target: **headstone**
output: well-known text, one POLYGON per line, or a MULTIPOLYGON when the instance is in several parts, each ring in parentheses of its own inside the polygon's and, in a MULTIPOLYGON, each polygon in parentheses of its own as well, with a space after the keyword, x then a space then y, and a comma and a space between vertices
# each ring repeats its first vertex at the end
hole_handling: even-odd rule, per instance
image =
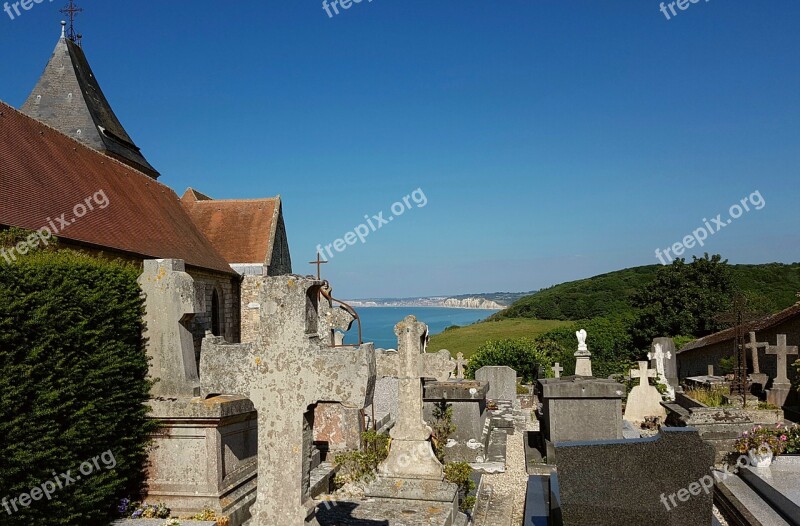
POLYGON ((644 361, 640 361, 638 370, 631 370, 631 378, 640 378, 640 383, 633 387, 628 396, 624 415, 624 419, 637 424, 644 422, 646 417, 660 417, 662 424, 666 418, 666 412, 664 408, 661 404, 662 398, 657 389, 649 384, 648 378, 654 378, 658 375, 656 371, 648 368, 648 362, 644 361))
POLYGON ((560 366, 559 362, 556 362, 552 369, 554 373, 554 377, 557 379, 561 377, 561 373, 564 369, 560 366))
POLYGON ((576 362, 575 374, 578 376, 582 376, 589 377, 593 376, 591 364, 591 354, 586 343, 587 333, 583 328, 575 333, 579 342, 578 350, 575 354, 576 362))
POLYGON ((769 379, 768 375, 760 371, 759 349, 767 349, 769 345, 767 342, 757 342, 756 333, 752 331, 749 334, 749 342, 744 345, 745 349, 751 351, 751 359, 753 370, 750 376, 752 384, 760 386, 756 389, 764 390, 769 379))
POLYGON ((653 353, 653 358, 651 358, 651 367, 659 370, 658 364, 655 359, 656 345, 660 345, 663 356, 662 363, 663 372, 658 373, 663 375, 662 383, 671 387, 671 398, 674 399, 674 392, 682 392, 677 370, 677 356, 675 344, 673 338, 664 337, 653 339, 651 347, 651 353, 653 353))
POLYGON ((711 377, 715 376, 714 366, 713 364, 709 364, 707 367, 707 374, 710 378, 711 377))
POLYGON ((516 371, 509 367, 505 366, 485 366, 475 371, 475 378, 479 381, 489 383, 489 391, 487 395, 488 399, 497 401, 499 400, 512 402, 516 400, 516 371))
POLYGON ((554 461, 557 467, 563 523, 570 526, 710 525, 712 521, 714 479, 710 471, 714 461, 714 448, 702 440, 696 431, 690 428, 663 428, 656 437, 608 442, 570 443, 555 444, 554 461))
POLYGON ((767 346, 766 354, 771 355, 775 355, 777 360, 777 373, 776 377, 773 381, 772 387, 768 390, 767 397, 768 402, 778 407, 783 407, 790 393, 792 386, 787 374, 788 368, 788 356, 798 354, 798 346, 787 346, 787 336, 784 334, 777 334, 777 346, 767 346))
POLYGON ((452 422, 455 427, 455 431, 449 435, 445 451, 445 462, 484 462, 485 458, 483 435, 488 415, 486 397, 488 390, 488 384, 473 380, 451 380, 442 381, 426 381, 423 386, 424 392, 424 418, 429 423, 433 423, 435 409, 446 403, 452 411, 452 422))
POLYGON ((555 379, 538 379, 538 387, 540 408, 536 416, 540 419, 541 428, 544 438, 551 442, 622 439, 622 414, 621 405, 625 392, 624 386, 612 380, 572 376, 555 379))
POLYGON ((464 378, 464 366, 469 362, 464 359, 463 353, 457 353, 456 365, 457 371, 456 375, 456 379, 463 380, 464 378))
POLYGON ((313 408, 319 401, 338 402, 354 408, 364 408, 371 398, 375 379, 375 357, 372 343, 357 347, 331 347, 328 334, 321 333, 319 311, 320 291, 324 283, 311 277, 290 276, 262 277, 264 283, 259 292, 261 303, 260 334, 257 342, 244 344, 226 344, 222 338, 207 336, 203 342, 201 357, 201 392, 204 397, 219 393, 236 394, 250 398, 258 414, 258 464, 257 499, 252 508, 252 526, 271 526, 277 524, 303 524, 308 519, 313 521, 314 505, 308 496, 313 435, 313 408))
POLYGON ((147 352, 150 359, 150 375, 158 380, 151 389, 152 396, 177 397, 192 397, 199 394, 199 379, 193 339, 189 326, 195 314, 201 311, 201 305, 195 293, 194 281, 190 275, 186 273, 183 260, 164 259, 166 260, 144 260, 144 271, 137 280, 144 293, 146 313, 144 319, 146 325, 144 336, 147 341, 147 352))
POLYGON ((442 480, 443 476, 443 467, 434 454, 430 441, 432 430, 423 420, 422 378, 433 377, 441 381, 447 380, 454 367, 449 351, 443 350, 433 354, 424 353, 428 335, 427 325, 417 321, 414 316, 409 316, 395 326, 395 333, 398 338, 398 352, 383 351, 377 354, 377 376, 398 378, 399 390, 399 408, 397 421, 390 433, 392 441, 388 457, 378 467, 379 472, 383 477, 442 480))

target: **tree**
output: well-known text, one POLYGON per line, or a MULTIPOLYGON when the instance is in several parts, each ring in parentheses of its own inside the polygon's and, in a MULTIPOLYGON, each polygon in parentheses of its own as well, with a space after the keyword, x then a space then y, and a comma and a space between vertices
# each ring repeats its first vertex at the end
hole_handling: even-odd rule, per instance
POLYGON ((531 339, 516 339, 494 340, 484 343, 470 359, 466 369, 467 378, 473 378, 476 371, 485 366, 506 366, 514 369, 524 383, 531 383, 538 377, 538 366, 548 368, 553 365, 549 356, 540 350, 531 339))
POLYGON ((671 265, 660 268, 654 281, 644 287, 632 297, 632 303, 638 310, 632 329, 632 335, 636 346, 641 349, 648 347, 654 337, 685 335, 701 337, 723 329, 723 322, 718 320, 718 314, 728 309, 735 289, 731 270, 727 260, 722 260, 720 255, 710 256, 706 254, 701 258, 694 257, 692 262, 687 264, 685 259, 676 259, 671 265))

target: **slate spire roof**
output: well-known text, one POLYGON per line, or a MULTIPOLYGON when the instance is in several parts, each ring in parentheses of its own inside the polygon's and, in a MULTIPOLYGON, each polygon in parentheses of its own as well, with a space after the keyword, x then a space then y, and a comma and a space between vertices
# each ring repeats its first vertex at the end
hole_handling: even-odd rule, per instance
POLYGON ((24 113, 42 122, 96 150, 114 158, 156 180, 160 175, 145 158, 123 127, 102 91, 81 47, 62 35, 41 77, 27 100, 20 109, 24 113))

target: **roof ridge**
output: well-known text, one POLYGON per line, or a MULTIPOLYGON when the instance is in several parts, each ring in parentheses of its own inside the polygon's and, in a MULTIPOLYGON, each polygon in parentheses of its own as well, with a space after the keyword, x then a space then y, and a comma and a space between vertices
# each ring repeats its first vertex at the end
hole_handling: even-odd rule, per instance
POLYGON ((125 169, 147 178, 148 182, 152 181, 174 192, 172 188, 135 168, 107 154, 93 148, 62 132, 45 122, 28 115, 0 99, 0 111, 4 106, 16 113, 16 114, 32 121, 67 139, 76 145, 95 155, 99 156, 117 163, 125 169))
POLYGON ((259 198, 243 199, 219 199, 199 200, 193 203, 193 205, 197 205, 206 204, 212 205, 216 203, 255 203, 259 202, 268 201, 280 200, 281 198, 280 194, 272 197, 259 198))

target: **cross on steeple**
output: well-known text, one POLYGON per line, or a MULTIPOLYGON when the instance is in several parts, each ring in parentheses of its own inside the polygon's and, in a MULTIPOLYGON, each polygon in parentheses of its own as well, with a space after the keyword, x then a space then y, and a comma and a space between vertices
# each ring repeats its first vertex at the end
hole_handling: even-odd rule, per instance
POLYGON ((66 37, 73 42, 77 42, 78 36, 75 30, 74 25, 75 17, 77 13, 83 12, 83 9, 76 6, 73 0, 69 0, 68 4, 58 12, 69 16, 69 29, 67 30, 66 37))
POLYGON ((321 266, 322 264, 326 264, 329 262, 326 260, 321 260, 322 256, 320 252, 317 253, 317 258, 316 260, 309 263, 309 264, 314 265, 316 265, 317 269, 317 280, 321 279, 321 266))

